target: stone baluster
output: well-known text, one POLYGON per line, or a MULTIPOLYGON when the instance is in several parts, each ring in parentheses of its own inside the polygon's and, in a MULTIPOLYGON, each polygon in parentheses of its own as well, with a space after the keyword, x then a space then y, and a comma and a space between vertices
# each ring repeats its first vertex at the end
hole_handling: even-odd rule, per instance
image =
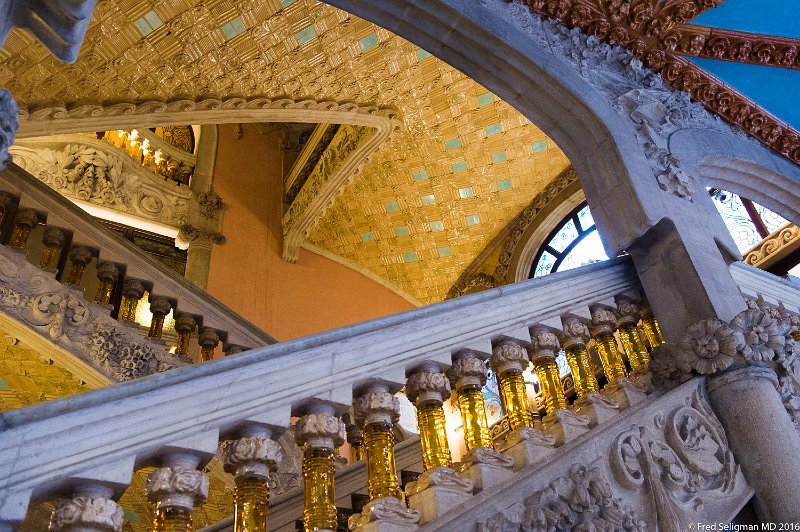
POLYGON ((189 314, 181 313, 175 319, 175 329, 178 334, 177 348, 176 349, 175 355, 180 357, 189 358, 189 344, 190 336, 194 331, 196 327, 196 322, 193 316, 189 314))
POLYGON ((594 304, 589 306, 591 314, 590 330, 608 382, 604 389, 606 396, 618 402, 623 409, 644 399, 646 393, 645 389, 627 378, 627 371, 614 335, 617 325, 617 319, 615 309, 604 304, 594 304))
POLYGON ((72 247, 68 255, 70 262, 70 264, 64 283, 70 285, 76 286, 80 284, 84 272, 87 265, 91 260, 93 256, 92 252, 88 247, 78 245, 72 247))
POLYGON ((216 330, 210 327, 202 327, 202 328, 198 336, 198 343, 201 347, 200 354, 200 361, 205 362, 211 360, 214 355, 214 351, 219 344, 220 339, 216 330))
POLYGON ((122 287, 122 299, 118 316, 118 321, 129 322, 135 322, 136 314, 138 303, 144 294, 145 288, 141 281, 136 279, 124 279, 122 287))
POLYGON ((251 425, 240 431, 240 438, 228 442, 225 455, 225 471, 235 476, 234 510, 234 532, 266 532, 269 497, 269 476, 271 471, 275 471, 284 457, 279 444, 272 440, 272 432, 263 426, 251 425))
POLYGON ((504 337, 494 343, 492 354, 489 364, 497 376, 502 407, 508 417, 510 432, 505 436, 505 441, 499 444, 499 450, 511 456, 514 462, 514 469, 518 470, 538 462, 552 451, 556 442, 552 436, 546 435, 534 428, 534 417, 531 411, 523 374, 529 363, 527 350, 521 341, 513 338, 504 337))
POLYGON ((532 342, 530 357, 539 381, 547 414, 542 421, 543 430, 554 437, 557 445, 562 445, 586 432, 589 427, 589 419, 568 409, 568 405, 559 372, 555 357, 561 348, 557 334, 558 330, 538 324, 531 327, 530 332, 532 342))
POLYGON ((346 434, 346 438, 351 450, 351 462, 355 462, 364 459, 364 449, 363 445, 364 441, 364 431, 362 427, 354 421, 349 414, 345 414, 343 421, 345 422, 346 434))
POLYGON ((393 424, 398 421, 400 408, 398 398, 394 396, 386 385, 374 384, 368 386, 358 393, 353 406, 356 419, 364 428, 364 444, 366 451, 369 502, 364 506, 363 511, 350 517, 349 528, 354 531, 365 532, 398 531, 415 529, 419 519, 419 512, 407 508, 397 475, 394 454, 394 439, 392 431, 393 424))
POLYGON ((66 236, 61 228, 50 226, 45 226, 42 240, 43 246, 40 262, 40 267, 44 270, 53 273, 57 272, 61 252, 66 242, 66 236))
POLYGON ((483 360, 485 354, 465 349, 455 353, 453 365, 448 372, 451 383, 456 392, 457 403, 461 414, 467 453, 462 458, 458 468, 459 473, 473 482, 476 492, 484 489, 503 480, 512 473, 513 459, 496 451, 489 430, 482 389, 488 379, 488 370, 483 360))
POLYGON ((151 322, 150 328, 148 333, 148 337, 155 338, 161 338, 162 336, 164 323, 166 317, 173 308, 172 302, 168 298, 161 296, 151 296, 149 301, 150 305, 150 310, 153 316, 151 322))
POLYGON ((37 226, 39 219, 38 214, 32 209, 23 208, 17 211, 14 227, 9 245, 13 249, 20 252, 24 252, 26 248, 28 239, 32 230, 37 226))
POLYGON ((250 350, 250 348, 239 345, 233 344, 226 344, 224 352, 224 356, 230 356, 234 355, 250 350))
POLYGON ((590 338, 590 334, 587 324, 589 320, 573 314, 561 315, 562 329, 560 340, 565 351, 567 360, 570 366, 578 398, 574 403, 575 410, 589 419, 591 427, 604 422, 619 414, 619 403, 600 394, 594 367, 586 345, 590 338))
POLYGON ((617 307, 617 323, 620 339, 631 366, 631 378, 649 388, 648 365, 650 361, 650 355, 639 332, 638 324, 640 319, 640 308, 636 301, 622 293, 614 297, 617 307))
POLYGON ((116 280, 119 274, 119 270, 115 264, 110 262, 99 262, 97 265, 97 276, 99 283, 94 301, 104 305, 109 305, 111 300, 116 280))
POLYGON ((424 472, 417 480, 407 486, 410 507, 419 511, 421 524, 431 522, 454 506, 464 501, 472 495, 474 488, 472 481, 461 477, 452 469, 452 459, 448 443, 443 406, 444 401, 451 396, 450 384, 447 377, 436 364, 428 363, 417 368, 407 377, 406 394, 409 400, 416 405, 424 472))
POLYGON ((297 444, 304 448, 303 455, 302 472, 304 487, 304 503, 303 520, 305 530, 337 530, 337 512, 335 504, 334 481, 335 468, 334 449, 344 443, 344 423, 335 416, 335 410, 331 405, 320 403, 306 405, 302 410, 302 414, 295 428, 295 436, 297 444))
POLYGON ((122 507, 113 500, 114 490, 101 484, 80 484, 74 490, 72 498, 62 499, 56 505, 52 513, 49 528, 49 532, 122 532, 124 513, 122 507))
POLYGON ((646 298, 642 295, 640 309, 642 328, 644 329, 648 342, 653 349, 665 343, 660 327, 646 298))
POLYGON ((156 512, 153 525, 153 532, 192 532, 192 513, 195 503, 205 503, 208 493, 208 479, 206 473, 197 469, 200 465, 200 458, 192 454, 174 452, 165 454, 162 460, 162 467, 156 469, 147 477, 146 488, 148 499, 156 504, 156 512))

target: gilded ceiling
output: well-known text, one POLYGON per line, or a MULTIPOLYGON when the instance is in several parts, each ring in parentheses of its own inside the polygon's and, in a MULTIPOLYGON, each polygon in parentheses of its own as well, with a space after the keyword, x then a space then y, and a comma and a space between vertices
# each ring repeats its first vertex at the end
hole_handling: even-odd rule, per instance
POLYGON ((99 1, 77 63, 63 65, 29 34, 15 29, 0 53, 0 81, 28 111, 50 106, 162 100, 269 96, 347 102, 397 109, 401 127, 369 162, 308 235, 309 242, 357 263, 425 303, 442 300, 459 275, 493 237, 569 162, 564 155, 544 134, 511 107, 456 70, 412 44, 368 22, 314 0, 173 0, 146 2, 133 0, 99 1))

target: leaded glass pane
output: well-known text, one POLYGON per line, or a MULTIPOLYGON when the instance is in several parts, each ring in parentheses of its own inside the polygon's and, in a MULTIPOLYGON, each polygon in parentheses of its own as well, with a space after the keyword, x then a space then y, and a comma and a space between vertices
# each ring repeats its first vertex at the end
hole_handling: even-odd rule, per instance
POLYGON ((609 259, 603 248, 602 243, 596 230, 594 230, 584 237, 568 254, 559 265, 557 271, 561 272, 589 264, 602 261, 609 259))
POLYGON ((554 249, 559 252, 564 251, 579 235, 578 231, 573 220, 571 218, 558 232, 552 239, 549 244, 554 249))
POLYGON ((585 232, 594 226, 594 221, 588 205, 581 209, 578 213, 578 218, 580 223, 581 229, 585 232))
POLYGON ((770 233, 775 231, 788 222, 788 220, 760 205, 753 203, 762 220, 770 233))
POLYGON ((545 250, 542 254, 536 266, 534 274, 534 278, 543 276, 551 273, 552 268, 557 258, 545 250))
POLYGON ((739 196, 725 191, 720 191, 720 193, 713 195, 712 199, 724 222, 732 236, 739 250, 743 253, 755 245, 762 240, 744 207, 739 196))
POLYGON ((486 408, 487 420, 490 426, 491 425, 498 421, 504 415, 501 404, 496 374, 489 368, 487 381, 482 390, 486 408))

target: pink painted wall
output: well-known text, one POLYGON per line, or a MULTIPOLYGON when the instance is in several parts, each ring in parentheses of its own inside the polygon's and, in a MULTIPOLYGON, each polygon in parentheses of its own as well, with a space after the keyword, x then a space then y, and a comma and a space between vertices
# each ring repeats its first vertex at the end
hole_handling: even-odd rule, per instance
POLYGON ((227 240, 226 244, 213 248, 207 291, 235 311, 279 340, 283 341, 407 310, 414 307, 395 293, 361 274, 341 264, 302 249, 296 265, 281 260, 282 242, 282 184, 283 166, 278 132, 260 133, 254 125, 244 124, 242 139, 234 139, 234 125, 220 125, 214 181, 214 189, 225 203, 223 233, 227 240))

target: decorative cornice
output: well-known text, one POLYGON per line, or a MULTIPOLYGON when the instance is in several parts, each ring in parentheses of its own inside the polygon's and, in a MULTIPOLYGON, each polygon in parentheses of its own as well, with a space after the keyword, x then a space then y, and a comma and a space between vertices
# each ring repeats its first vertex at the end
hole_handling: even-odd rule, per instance
POLYGON ((742 262, 762 269, 766 268, 782 258, 789 252, 796 250, 800 242, 800 228, 790 222, 776 230, 755 246, 745 253, 742 262))
POLYGON ((662 3, 649 0, 633 0, 629 3, 621 0, 522 0, 533 12, 559 21, 572 28, 577 28, 594 38, 613 45, 618 44, 630 51, 634 57, 648 66, 673 88, 686 92, 707 109, 746 132, 793 162, 800 164, 800 133, 712 75, 680 56, 677 36, 673 39, 672 34, 678 27, 695 17, 701 9, 720 5, 722 0, 670 0, 662 3))
POLYGON ((800 40, 791 38, 709 27, 695 24, 682 24, 667 34, 661 41, 668 41, 681 55, 744 63, 793 69, 800 69, 800 40))

